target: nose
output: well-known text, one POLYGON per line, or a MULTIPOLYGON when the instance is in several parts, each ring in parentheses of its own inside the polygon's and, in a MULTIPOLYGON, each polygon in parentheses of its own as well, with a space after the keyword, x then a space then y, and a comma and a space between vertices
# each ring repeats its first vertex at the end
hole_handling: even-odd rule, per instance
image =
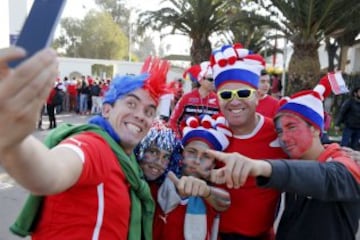
POLYGON ((201 160, 200 162, 201 158, 201 156, 196 156, 196 159, 195 157, 194 162, 198 165, 200 165, 201 160))
POLYGON ((146 118, 145 111, 146 110, 135 110, 134 113, 135 118, 142 122, 144 122, 146 118))

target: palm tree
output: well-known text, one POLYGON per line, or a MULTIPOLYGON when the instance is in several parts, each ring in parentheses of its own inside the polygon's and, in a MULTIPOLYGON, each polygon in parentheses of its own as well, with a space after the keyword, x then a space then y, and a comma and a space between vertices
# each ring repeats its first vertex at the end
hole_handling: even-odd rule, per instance
POLYGON ((164 7, 159 10, 153 11, 147 11, 140 14, 139 21, 139 26, 143 28, 143 29, 150 28, 154 30, 160 30, 166 27, 171 27, 172 29, 171 34, 179 34, 188 36, 192 41, 190 52, 192 64, 199 64, 200 62, 208 60, 212 51, 212 47, 209 38, 212 33, 219 33, 228 29, 228 14, 231 14, 231 10, 235 1, 238 3, 241 1, 206 0, 163 0, 172 7, 164 7))
POLYGON ((356 0, 268 0, 264 1, 259 1, 263 8, 273 14, 277 13, 278 18, 276 20, 272 19, 272 22, 278 22, 277 28, 291 41, 294 52, 291 58, 288 71, 291 76, 288 92, 292 93, 302 89, 310 88, 314 86, 318 80, 320 75, 320 65, 317 51, 322 40, 329 34, 343 28, 353 19, 349 18, 355 13, 359 14, 360 5, 360 1, 356 0))
POLYGON ((283 53, 284 52, 275 45, 277 44, 272 45, 270 41, 275 41, 285 37, 272 29, 277 29, 278 25, 276 22, 269 21, 269 17, 264 16, 259 14, 255 11, 245 10, 246 6, 248 6, 248 3, 243 4, 244 8, 240 8, 231 16, 230 23, 231 21, 230 30, 233 37, 229 42, 237 42, 241 43, 244 47, 262 55, 266 57, 279 53, 283 53))

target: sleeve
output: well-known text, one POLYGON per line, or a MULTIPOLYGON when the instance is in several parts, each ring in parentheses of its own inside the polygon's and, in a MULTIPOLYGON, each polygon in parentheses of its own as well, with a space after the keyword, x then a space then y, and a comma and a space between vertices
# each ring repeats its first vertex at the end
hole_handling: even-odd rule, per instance
POLYGON ((73 136, 61 142, 58 146, 61 147, 66 147, 73 150, 82 159, 83 163, 83 169, 81 174, 76 185, 93 184, 97 184, 103 181, 104 176, 106 173, 107 165, 104 157, 101 156, 108 154, 107 147, 104 148, 104 143, 102 139, 96 135, 92 133, 85 133, 73 136))
POLYGON ((182 97, 178 102, 175 107, 170 117, 169 122, 169 127, 174 130, 173 131, 177 133, 178 136, 181 136, 181 133, 179 128, 179 124, 181 120, 180 118, 183 113, 186 100, 185 97, 182 97))
POLYGON ((344 120, 346 117, 349 107, 350 107, 351 99, 347 99, 349 100, 345 101, 341 107, 336 119, 335 124, 335 126, 339 126, 340 124, 344 122, 344 120))
POLYGON ((275 188, 284 192, 297 193, 301 195, 308 196, 324 201, 356 201, 360 200, 360 189, 359 184, 351 172, 347 169, 345 165, 339 162, 335 161, 323 163, 308 160, 304 161, 298 160, 277 160, 275 161, 269 161, 272 167, 272 174, 270 178, 260 177, 257 178, 257 184, 262 187, 271 188, 275 188))

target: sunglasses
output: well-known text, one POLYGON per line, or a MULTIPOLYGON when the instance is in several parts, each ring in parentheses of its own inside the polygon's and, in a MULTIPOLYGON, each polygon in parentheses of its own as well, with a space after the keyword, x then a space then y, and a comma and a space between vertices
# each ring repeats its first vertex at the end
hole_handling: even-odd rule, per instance
POLYGON ((218 93, 219 98, 223 100, 229 101, 233 99, 234 97, 234 95, 236 95, 238 99, 247 99, 251 97, 256 90, 255 89, 243 88, 239 88, 241 89, 227 90, 223 90, 219 92, 218 93))

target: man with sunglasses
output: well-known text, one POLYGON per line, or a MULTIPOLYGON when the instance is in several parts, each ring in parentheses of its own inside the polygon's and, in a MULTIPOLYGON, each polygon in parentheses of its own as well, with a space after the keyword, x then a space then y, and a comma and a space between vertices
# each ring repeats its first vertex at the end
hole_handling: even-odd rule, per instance
POLYGON ((199 65, 201 69, 197 77, 199 87, 186 94, 182 96, 176 105, 170 117, 169 122, 169 126, 176 132, 178 136, 181 136, 181 122, 186 119, 190 116, 199 116, 203 114, 206 114, 211 116, 219 113, 219 106, 217 97, 214 91, 214 84, 211 67, 209 66, 209 62, 203 62, 199 65))
MULTIPOLYGON (((262 57, 256 54, 251 54, 250 50, 244 49, 239 43, 232 46, 227 45, 218 50, 214 51, 211 57, 211 65, 213 69, 215 82, 215 86, 219 100, 220 108, 226 119, 233 134, 230 140, 230 146, 224 151, 229 153, 237 152, 254 159, 273 159, 286 158, 285 153, 281 149, 278 143, 276 134, 272 120, 256 113, 256 107, 258 103, 258 95, 257 90, 259 81, 260 73, 263 68, 265 63, 262 57)), ((241 189, 236 186, 228 186, 222 185, 223 188, 230 192, 232 203, 229 209, 222 213, 220 224, 220 235, 222 240, 246 240, 250 239, 265 240, 269 240, 273 239, 273 232, 272 227, 280 194, 275 190, 257 188, 254 178, 249 178, 241 189)))
POLYGON ((296 93, 284 104, 280 107, 274 119, 277 133, 282 146, 292 160, 256 160, 237 154, 229 154, 207 150, 210 155, 225 163, 225 167, 215 170, 219 173, 216 182, 225 182, 229 185, 242 188, 246 179, 256 177, 256 181, 259 186, 269 189, 276 189, 286 193, 285 205, 276 234, 276 240, 326 240, 354 240, 359 227, 360 211, 360 169, 356 162, 336 143, 323 145, 320 138, 324 125, 324 112, 322 100, 325 96, 327 87, 319 85, 313 90, 307 90, 296 93))

